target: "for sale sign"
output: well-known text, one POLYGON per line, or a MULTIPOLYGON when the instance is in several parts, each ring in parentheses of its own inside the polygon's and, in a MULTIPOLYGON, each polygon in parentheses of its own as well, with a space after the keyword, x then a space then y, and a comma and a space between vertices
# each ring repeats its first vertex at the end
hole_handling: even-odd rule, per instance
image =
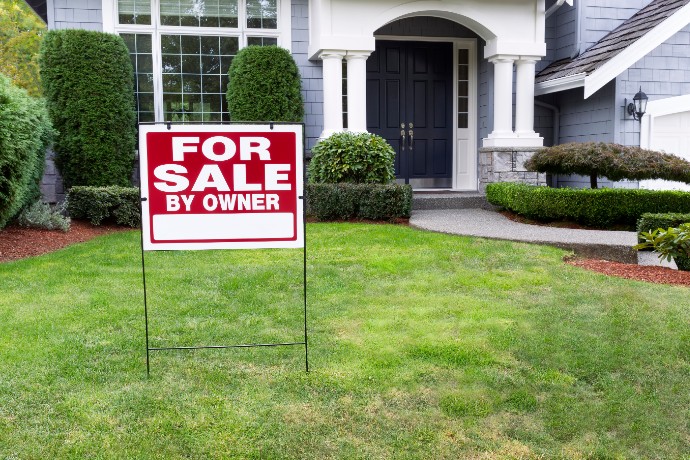
POLYGON ((304 246, 303 207, 303 145, 302 125, 140 125, 140 154, 143 244, 145 250, 266 248, 298 248, 304 246))

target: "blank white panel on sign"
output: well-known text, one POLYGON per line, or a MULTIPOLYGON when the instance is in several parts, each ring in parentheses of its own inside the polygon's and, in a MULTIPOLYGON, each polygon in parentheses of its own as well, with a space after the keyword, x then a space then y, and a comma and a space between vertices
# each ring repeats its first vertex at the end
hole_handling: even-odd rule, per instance
POLYGON ((241 214, 166 214, 153 216, 154 239, 158 241, 185 241, 234 240, 287 239, 293 238, 295 225, 294 214, 290 213, 245 213, 241 214))

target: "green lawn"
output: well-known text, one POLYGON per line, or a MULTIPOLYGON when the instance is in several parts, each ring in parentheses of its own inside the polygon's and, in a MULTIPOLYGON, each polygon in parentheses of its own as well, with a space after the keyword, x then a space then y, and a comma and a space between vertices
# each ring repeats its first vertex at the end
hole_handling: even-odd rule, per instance
MULTIPOLYGON (((308 225, 310 373, 304 373, 304 348, 282 348, 151 352, 151 378, 146 377, 139 233, 118 233, 34 259, 0 265, 0 459, 105 458, 256 458, 269 459, 378 458, 481 459, 528 458, 690 458, 690 290, 606 277, 562 264, 563 251, 546 247, 433 234, 399 226, 347 224, 308 225)), ((302 339, 301 250, 147 253, 152 346, 298 341, 302 339)))

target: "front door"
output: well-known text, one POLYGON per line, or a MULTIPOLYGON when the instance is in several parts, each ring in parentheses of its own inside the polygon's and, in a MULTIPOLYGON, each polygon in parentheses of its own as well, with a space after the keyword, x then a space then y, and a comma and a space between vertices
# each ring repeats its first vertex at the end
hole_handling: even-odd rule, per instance
POLYGON ((416 188, 452 188, 453 146, 453 45, 449 43, 392 41, 378 40, 374 51, 367 61, 367 131, 383 136, 396 150, 395 169, 396 177, 400 182, 409 183, 416 188))

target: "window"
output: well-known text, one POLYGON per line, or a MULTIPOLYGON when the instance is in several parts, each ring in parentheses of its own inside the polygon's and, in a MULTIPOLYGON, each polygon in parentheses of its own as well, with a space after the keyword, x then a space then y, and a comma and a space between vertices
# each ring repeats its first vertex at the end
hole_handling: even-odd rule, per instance
POLYGON ((135 74, 136 104, 139 122, 154 121, 229 121, 226 95, 229 65, 240 48, 251 45, 262 46, 280 45, 287 47, 290 41, 290 2, 286 0, 110 0, 111 5, 104 5, 104 29, 120 34, 129 50, 135 74))

